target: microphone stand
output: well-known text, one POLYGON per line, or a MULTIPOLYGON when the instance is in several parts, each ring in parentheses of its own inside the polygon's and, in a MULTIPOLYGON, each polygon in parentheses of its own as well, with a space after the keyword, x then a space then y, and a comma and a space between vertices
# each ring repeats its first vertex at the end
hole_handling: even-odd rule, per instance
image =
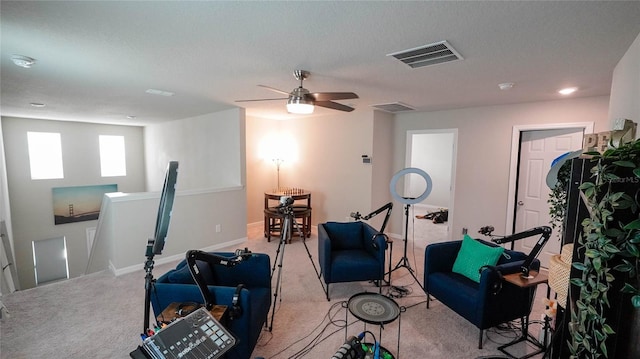
POLYGON ((150 317, 150 309, 151 295, 153 288, 155 284, 155 280, 152 273, 154 266, 154 253, 153 249, 155 241, 155 239, 149 239, 147 244, 146 253, 146 259, 144 267, 145 271, 145 298, 144 311, 143 322, 144 320, 142 335, 146 336, 148 333, 150 317))

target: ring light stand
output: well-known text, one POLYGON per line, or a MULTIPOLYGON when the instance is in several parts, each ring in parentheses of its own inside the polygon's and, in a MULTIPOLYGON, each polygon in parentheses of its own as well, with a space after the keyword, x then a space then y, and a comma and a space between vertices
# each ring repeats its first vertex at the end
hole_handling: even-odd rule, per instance
POLYGON ((406 268, 422 289, 424 289, 420 282, 416 276, 414 271, 411 266, 407 256, 408 238, 408 231, 409 209, 412 204, 420 203, 421 202, 428 197, 432 189, 432 181, 430 176, 424 171, 418 168, 409 167, 399 171, 392 177, 390 184, 390 192, 393 198, 405 205, 405 233, 403 241, 404 245, 403 256, 395 267, 391 272, 403 267, 406 268), (396 188, 397 183, 403 176, 412 173, 420 175, 426 181, 426 187, 423 193, 419 196, 415 198, 402 196, 397 193, 396 188))
POLYGON ((149 332, 151 297, 155 283, 152 272, 154 265, 154 256, 162 254, 168 231, 174 201, 178 167, 178 161, 170 161, 167 167, 158 211, 155 230, 153 238, 148 239, 145 255, 147 258, 144 265, 145 273, 145 292, 143 336, 147 336, 149 332))

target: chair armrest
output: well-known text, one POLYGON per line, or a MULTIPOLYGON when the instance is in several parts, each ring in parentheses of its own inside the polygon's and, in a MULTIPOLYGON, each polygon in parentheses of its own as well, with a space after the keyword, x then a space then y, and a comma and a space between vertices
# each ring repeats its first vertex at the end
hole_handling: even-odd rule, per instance
POLYGON ((331 278, 331 241, 327 232, 325 228, 324 224, 320 223, 317 227, 318 231, 318 261, 325 279, 327 278, 331 278))
POLYGON ((384 257, 385 251, 387 247, 386 239, 386 235, 373 228, 373 227, 366 223, 362 222, 363 234, 363 245, 365 249, 375 256, 380 260, 384 261, 384 257))

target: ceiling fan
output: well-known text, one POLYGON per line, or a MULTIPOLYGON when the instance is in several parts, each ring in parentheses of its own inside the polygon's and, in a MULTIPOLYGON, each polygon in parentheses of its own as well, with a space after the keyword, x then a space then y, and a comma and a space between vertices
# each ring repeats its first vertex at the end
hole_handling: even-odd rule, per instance
POLYGON ((288 92, 264 85, 257 85, 281 94, 288 95, 286 98, 277 98, 246 100, 238 100, 235 102, 269 101, 270 100, 287 100, 287 112, 297 114, 309 114, 313 112, 314 106, 318 106, 341 111, 350 112, 354 110, 354 108, 332 101, 335 100, 357 99, 358 95, 352 92, 320 92, 312 93, 303 87, 303 81, 310 76, 310 72, 305 70, 296 70, 292 73, 296 79, 300 81, 300 86, 288 92))

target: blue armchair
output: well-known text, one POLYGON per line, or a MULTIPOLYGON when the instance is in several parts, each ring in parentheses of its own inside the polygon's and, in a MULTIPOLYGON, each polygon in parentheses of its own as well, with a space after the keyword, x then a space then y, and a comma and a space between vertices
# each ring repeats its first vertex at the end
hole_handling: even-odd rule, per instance
MULTIPOLYGON (((252 353, 262 329, 266 321, 271 302, 270 258, 267 254, 254 253, 250 258, 233 267, 215 266, 210 266, 207 262, 201 261, 196 262, 207 283, 216 304, 225 305, 231 310, 233 297, 239 284, 243 284, 244 288, 240 291, 239 304, 242 309, 242 313, 239 317, 227 321, 226 328, 234 334, 238 340, 238 344, 226 354, 226 358, 237 359, 249 359, 252 353)), ((204 299, 189 270, 184 259, 172 270, 158 278, 151 296, 151 301, 154 311, 158 315, 173 302, 189 302, 204 303, 204 299)), ((235 253, 217 252, 214 254, 230 257, 235 253)))
MULTIPOLYGON (((522 288, 504 281, 502 275, 520 272, 520 267, 526 258, 525 253, 505 249, 496 266, 481 271, 479 283, 474 281, 463 275, 451 271, 463 241, 429 244, 425 249, 424 268, 424 289, 427 295, 427 309, 432 296, 476 326, 480 329, 479 342, 478 348, 482 350, 483 330, 512 320, 525 318, 529 315, 535 292, 535 288, 522 288)), ((541 263, 537 259, 532 262, 531 269, 538 270, 541 263)), ((495 244, 483 241, 479 241, 490 246, 495 246, 495 244)))
POLYGON ((322 277, 326 285, 325 292, 327 300, 329 300, 329 284, 333 283, 372 280, 381 281, 384 275, 385 251, 387 246, 385 235, 379 232, 365 222, 331 222, 318 224, 318 254, 322 277))

